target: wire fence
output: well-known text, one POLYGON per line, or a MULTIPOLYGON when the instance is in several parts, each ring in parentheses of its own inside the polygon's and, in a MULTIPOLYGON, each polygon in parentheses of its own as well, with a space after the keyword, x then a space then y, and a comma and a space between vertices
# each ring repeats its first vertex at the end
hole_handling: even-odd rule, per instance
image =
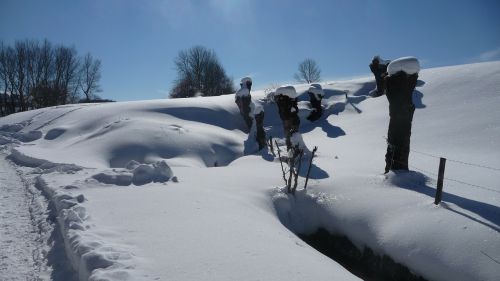
POLYGON ((445 158, 448 160, 447 161, 456 163, 464 165, 471 166, 479 168, 487 169, 495 171, 500 172, 500 168, 497 168, 479 164, 471 163, 463 161, 452 159, 445 157, 443 157, 428 153, 414 150, 412 149, 410 149, 410 151, 423 155, 428 156, 434 158, 445 158))
MULTIPOLYGON (((476 188, 478 188, 494 192, 500 193, 500 190, 498 190, 494 188, 470 183, 460 180, 448 177, 444 177, 445 180, 476 188)), ((419 171, 426 175, 426 176, 432 180, 437 182, 437 178, 434 178, 439 176, 437 173, 433 172, 423 169, 417 167, 413 165, 408 165, 411 169, 419 171), (435 177, 428 176, 430 175, 428 174, 435 176, 435 177)), ((399 161, 393 160, 397 163, 399 161)))
MULTIPOLYGON (((474 163, 468 162, 461 160, 451 159, 446 157, 440 156, 430 153, 420 151, 412 149, 410 151, 418 154, 437 159, 445 158, 447 161, 463 165, 496 172, 500 172, 500 168, 474 163)), ((485 186, 483 185, 475 184, 459 179, 447 177, 443 177, 445 180, 464 185, 471 187, 477 188, 494 192, 500 193, 500 190, 497 188, 485 186)), ((420 168, 413 165, 406 164, 410 168, 421 172, 431 179, 437 181, 435 177, 439 177, 438 173, 437 173, 420 168)), ((388 142, 386 137, 387 144, 393 147, 397 147, 388 142)), ((405 164, 393 159, 392 160, 393 162, 397 162, 401 164, 405 164)))

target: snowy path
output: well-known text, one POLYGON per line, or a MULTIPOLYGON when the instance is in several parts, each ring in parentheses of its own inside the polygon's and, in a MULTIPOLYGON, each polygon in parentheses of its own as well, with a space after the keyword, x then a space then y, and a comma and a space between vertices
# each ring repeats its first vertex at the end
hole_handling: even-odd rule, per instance
POLYGON ((30 210, 31 204, 33 197, 22 179, 5 159, 4 154, 0 156, 0 258, 0 280, 45 280, 42 277, 44 269, 41 251, 43 248, 39 241, 40 235, 38 231, 38 227, 34 224, 30 210))

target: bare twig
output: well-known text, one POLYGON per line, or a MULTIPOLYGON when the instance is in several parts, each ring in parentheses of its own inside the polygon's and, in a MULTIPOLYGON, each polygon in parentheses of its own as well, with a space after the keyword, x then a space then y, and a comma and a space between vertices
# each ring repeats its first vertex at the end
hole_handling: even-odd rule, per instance
POLYGON ((303 153, 303 151, 304 150, 300 149, 297 151, 299 152, 299 156, 297 168, 295 172, 294 171, 295 176, 294 181, 294 186, 292 190, 292 194, 294 194, 296 190, 298 183, 298 177, 300 170, 303 153))
POLYGON ((295 157, 293 155, 292 157, 288 159, 288 163, 290 171, 289 172, 288 180, 287 185, 287 192, 289 193, 291 192, 292 176, 294 172, 294 161, 295 157))
POLYGON ((274 151, 273 140, 272 136, 270 136, 268 142, 268 144, 270 148, 271 152, 274 157, 276 157, 276 155, 274 151))
POLYGON ((278 154, 281 167, 283 176, 283 180, 285 181, 285 184, 287 184, 286 176, 282 161, 279 147, 277 142, 275 139, 275 142, 278 154))
POLYGON ((312 152, 312 154, 310 160, 307 174, 305 183, 304 188, 305 190, 307 187, 307 185, 311 169, 313 159, 318 148, 319 147, 315 146, 312 152))

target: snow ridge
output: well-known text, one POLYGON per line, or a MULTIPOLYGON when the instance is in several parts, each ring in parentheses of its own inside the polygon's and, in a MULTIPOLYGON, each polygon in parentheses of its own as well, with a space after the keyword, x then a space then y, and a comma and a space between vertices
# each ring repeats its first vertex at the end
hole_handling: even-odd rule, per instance
MULTIPOLYGON (((42 176, 36 177, 36 187, 40 189, 50 199, 57 214, 58 225, 62 234, 67 254, 73 267, 78 274, 79 280, 145 280, 136 275, 137 273, 134 267, 136 257, 129 251, 112 246, 95 234, 88 231, 92 226, 89 222, 90 217, 87 213, 86 208, 81 204, 86 200, 83 195, 74 196, 49 186, 42 176)), ((70 186, 69 189, 74 189, 74 186, 70 186)))

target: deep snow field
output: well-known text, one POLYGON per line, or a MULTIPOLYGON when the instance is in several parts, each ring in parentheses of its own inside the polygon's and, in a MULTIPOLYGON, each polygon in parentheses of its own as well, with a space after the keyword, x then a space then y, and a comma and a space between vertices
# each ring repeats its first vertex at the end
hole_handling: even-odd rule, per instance
MULTIPOLYGON (((24 112, 0 118, 0 142, 2 167, 11 167, 0 178, 2 193, 16 182, 31 196, 30 206, 0 204, 0 209, 29 207, 32 219, 38 219, 38 239, 47 239, 47 232, 60 233, 61 239, 49 242, 63 249, 50 257, 41 254, 55 252, 34 247, 39 255, 35 272, 43 280, 360 280, 356 276, 305 243, 295 234, 310 234, 322 227, 333 234, 346 235, 359 249, 370 248, 378 255, 386 255, 427 280, 500 280, 500 61, 422 70, 414 96, 416 108, 413 121, 409 173, 383 173, 388 121, 388 103, 385 95, 374 99, 368 94, 375 86, 373 76, 347 81, 330 81, 321 84, 325 92, 323 118, 312 123, 305 119, 310 111, 307 93, 300 96, 300 131, 308 148, 318 147, 307 190, 302 189, 306 172, 304 163, 297 194, 285 194, 279 159, 266 150, 258 152, 253 136, 249 136, 234 100, 234 95, 185 99, 69 105, 24 112), (434 199, 439 157, 447 157, 443 201, 435 206, 434 199), (75 272, 59 269, 65 265, 42 267, 39 260, 70 259, 68 264, 75 272), (57 223, 51 227, 41 226, 40 218, 50 217, 49 212, 57 223)), ((266 133, 284 144, 281 122, 275 105, 264 91, 252 91, 252 100, 264 107, 266 133)), ((0 275, 12 278, 30 270, 0 267, 0 275)), ((18 225, 24 220, 6 219, 1 224, 18 225)), ((309 85, 294 85, 299 93, 305 93, 309 85)), ((30 238, 17 238, 8 243, 25 243, 30 238)))

